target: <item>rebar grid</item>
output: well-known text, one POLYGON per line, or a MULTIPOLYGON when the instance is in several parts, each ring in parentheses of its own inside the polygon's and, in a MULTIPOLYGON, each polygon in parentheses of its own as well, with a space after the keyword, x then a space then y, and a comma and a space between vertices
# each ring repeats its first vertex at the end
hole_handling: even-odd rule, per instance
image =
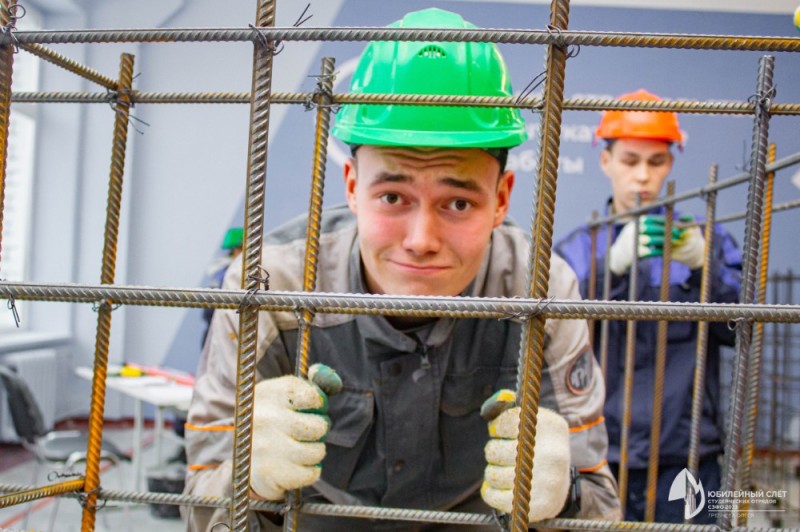
MULTIPOLYGON (((691 415, 690 436, 687 467, 695 479, 697 477, 699 465, 700 426, 701 420, 705 386, 707 361, 707 346, 709 331, 708 322, 699 322, 696 344, 696 356, 694 377, 691 415)), ((699 303, 705 303, 710 299, 712 278, 714 270, 713 255, 715 235, 714 226, 716 222, 716 200, 717 192, 711 191, 706 198, 706 216, 704 234, 706 245, 704 252, 703 265, 699 298, 699 303)), ((710 166, 708 181, 709 186, 713 186, 717 182, 718 174, 718 165, 714 164, 710 166)))
MULTIPOLYGON (((115 279, 116 255, 119 228, 130 103, 128 93, 132 83, 134 57, 129 54, 122 54, 120 59, 119 86, 118 98, 115 108, 115 118, 103 248, 101 274, 101 285, 113 285, 115 279)), ((99 305, 93 369, 92 392, 89 416, 88 439, 84 491, 86 500, 83 511, 82 532, 90 532, 94 530, 97 490, 100 484, 99 474, 109 346, 110 345, 112 305, 106 301, 99 305)))
MULTIPOLYGON (((498 107, 540 110, 543 102, 539 96, 514 97, 426 95, 331 93, 330 102, 332 106, 347 104, 383 105, 390 103, 426 106, 441 106, 498 107)), ((755 105, 750 102, 685 101, 681 100, 639 101, 624 101, 613 99, 580 99, 564 99, 562 110, 577 111, 599 111, 608 109, 631 110, 646 110, 692 114, 721 114, 750 115, 755 113, 755 105)), ((147 92, 133 91, 131 97, 133 104, 246 104, 250 102, 250 94, 243 92, 147 92)), ((50 91, 46 92, 12 92, 12 101, 23 103, 107 103, 110 97, 108 93, 74 91, 70 92, 50 91)), ((275 92, 271 98, 271 104, 305 104, 316 93, 302 92, 275 92)), ((800 103, 770 103, 769 114, 791 116, 800 114, 800 103)))
MULTIPOLYGON (((761 359, 763 344, 763 324, 755 324, 750 351, 750 377, 746 391, 746 399, 744 414, 743 461, 740 473, 741 480, 739 485, 744 489, 748 489, 751 484, 751 471, 755 442, 756 421, 758 412, 761 374, 761 359)), ((769 260, 769 243, 771 232, 773 194, 774 184, 774 173, 770 172, 765 175, 765 189, 761 246, 758 270, 758 284, 756 292, 756 303, 766 303, 766 296, 769 260)), ((769 145, 767 158, 770 163, 775 160, 776 148, 774 143, 769 145)), ((750 501, 744 501, 744 510, 742 514, 743 524, 747 524, 747 509, 750 501)))
MULTIPOLYGON (((750 172, 744 172, 722 181, 718 181, 713 185, 707 185, 678 194, 670 200, 660 198, 644 207, 633 209, 627 213, 621 214, 613 214, 595 221, 590 221, 588 225, 599 224, 603 224, 619 220, 626 215, 633 215, 644 214, 648 211, 654 208, 666 205, 671 202, 677 203, 689 199, 697 197, 703 198, 710 193, 729 188, 746 182, 752 178, 750 172)), ((766 165, 765 172, 776 172, 796 164, 800 163, 800 152, 798 152, 766 165)), ((721 216, 717 221, 721 223, 723 219, 721 216)))
MULTIPOLYGON (((632 410, 631 406, 633 394, 635 355, 637 328, 637 322, 631 319, 626 325, 625 351, 623 395, 623 411, 620 434, 620 457, 617 474, 618 484, 618 493, 622 513, 624 517, 627 499, 628 477, 628 456, 632 410)), ((640 229, 638 215, 634 220, 634 236, 633 245, 634 251, 630 267, 629 280, 628 301, 634 301, 638 299, 638 282, 640 229)), ((636 209, 641 207, 641 196, 637 193, 636 202, 636 209)), ((610 247, 606 252, 610 259, 610 247)))
MULTIPOLYGON (((10 43, 0 47, 0 273, 2 273, 2 242, 4 206, 7 171, 9 123, 13 62, 13 47, 10 43)), ((11 6, 16 4, 16 0, 0 0, 0 26, 5 27, 9 24, 11 13, 11 6)))
POLYGON ((739 319, 755 322, 800 323, 800 305, 709 303, 672 302, 608 301, 483 297, 393 296, 366 294, 316 293, 272 291, 253 294, 242 290, 194 289, 91 285, 0 282, 0 298, 13 297, 20 300, 87 303, 94 304, 101 300, 116 304, 169 307, 237 309, 244 304, 255 307, 261 311, 294 311, 298 309, 309 308, 318 313, 450 318, 523 319, 536 315, 554 319, 705 321, 726 322, 739 319))
MULTIPOLYGON (((664 386, 667 352, 667 333, 668 321, 658 321, 655 357, 655 369, 653 385, 653 402, 651 424, 650 449, 648 463, 645 516, 645 521, 654 523, 655 517, 661 428, 664 396, 664 386)), ((672 251, 672 234, 674 214, 674 204, 670 203, 666 206, 664 225, 664 232, 662 260, 661 283, 659 297, 659 301, 668 301, 670 297, 670 282, 672 251)), ((670 180, 667 184, 667 197, 672 197, 675 193, 675 182, 670 180)))
MULTIPOLYGON (((548 296, 549 278, 561 127, 561 108, 563 100, 565 68, 567 57, 567 47, 554 43, 548 45, 545 60, 545 79, 543 89, 544 108, 542 112, 539 142, 539 157, 534 185, 531 231, 531 245, 528 266, 528 296, 542 300, 548 296)), ((524 325, 518 364, 517 387, 517 402, 521 408, 520 416, 510 528, 514 532, 522 532, 528 530, 535 439, 544 353, 545 329, 545 318, 539 314, 526 321, 524 325)), ((569 0, 551 0, 550 27, 557 31, 567 30, 569 17, 569 0)))
MULTIPOLYGON (((767 37, 757 36, 697 34, 560 31, 528 29, 523 30, 482 28, 470 29, 421 29, 369 27, 313 28, 309 27, 280 27, 276 28, 258 28, 259 38, 251 28, 184 28, 162 29, 83 30, 20 31, 14 33, 19 43, 63 44, 88 43, 160 42, 242 42, 258 40, 263 37, 270 41, 395 41, 489 42, 510 44, 573 45, 587 46, 757 51, 765 52, 800 51, 800 38, 767 37)), ((2 45, 9 37, 5 37, 0 40, 2 45)))
MULTIPOLYGON (((241 288, 253 293, 261 288, 261 262, 263 238, 268 139, 271 106, 269 100, 271 92, 274 44, 255 40, 253 48, 253 67, 248 155, 241 288)), ((237 367, 232 488, 229 530, 240 532, 247 530, 247 518, 249 509, 251 441, 257 350, 257 331, 258 309, 248 304, 243 304, 240 310, 237 367)), ((275 0, 258 0, 255 27, 273 26, 275 18, 275 0)))
MULTIPOLYGON (((751 179, 748 186, 747 203, 748 215, 745 220, 745 230, 742 269, 742 282, 739 298, 740 303, 748 303, 754 300, 756 289, 757 262, 762 224, 767 149, 768 145, 769 115, 765 110, 755 115, 753 131, 751 163, 751 179)), ((741 446, 742 412, 750 365, 749 357, 752 331, 752 322, 740 321, 737 326, 734 372, 731 388, 731 399, 729 409, 729 423, 728 438, 725 445, 724 462, 722 477, 722 492, 735 490, 741 446)), ((774 56, 763 56, 760 60, 756 96, 761 101, 769 100, 774 89, 773 82, 774 56)), ((729 528, 733 518, 727 511, 719 514, 718 523, 722 528, 729 528)), ((758 375, 750 375, 749 378, 758 378, 758 375)))
MULTIPOLYGON (((800 207, 800 199, 772 205, 772 214, 788 210, 792 210, 800 207)), ((719 217, 717 222, 724 223, 740 220, 746 218, 747 212, 741 212, 733 214, 719 217)))

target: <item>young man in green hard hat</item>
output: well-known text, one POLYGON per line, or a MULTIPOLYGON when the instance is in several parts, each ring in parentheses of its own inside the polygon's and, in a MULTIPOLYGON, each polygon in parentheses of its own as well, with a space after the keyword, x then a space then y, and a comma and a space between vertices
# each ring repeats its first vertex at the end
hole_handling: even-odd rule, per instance
MULTIPOLYGON (((315 316, 310 343, 312 366, 307 380, 292 376, 299 326, 294 313, 261 313, 259 317, 258 382, 255 391, 251 484, 252 496, 280 502, 289 490, 303 488, 304 500, 383 507, 482 512, 511 510, 519 409, 513 406, 521 327, 519 320, 405 318, 324 314, 315 316)), ((442 296, 524 297, 529 242, 523 231, 505 221, 515 174, 505 168, 507 151, 527 139, 519 111, 506 108, 416 107, 397 105, 347 105, 340 111, 332 134, 351 146, 353 157, 343 166, 347 206, 326 211, 323 220, 317 290, 326 292, 442 296)), ((585 320, 548 320, 529 517, 532 522, 561 515, 613 519, 620 517, 614 481, 606 463, 607 438, 602 416, 604 386, 592 356, 585 320)), ((511 96, 508 71, 495 45, 482 43, 374 42, 367 46, 352 80, 351 91, 359 93, 511 96)), ((234 311, 220 310, 215 316, 199 373, 188 426, 190 475, 186 492, 196 495, 230 496, 238 317, 234 311)), ((301 290, 306 235, 303 219, 272 232, 262 258, 274 290, 301 290)), ((420 530, 417 524, 302 514, 301 530, 420 530)), ((392 27, 473 28, 458 15, 436 9, 410 13, 392 27)), ((579 298, 575 276, 562 260, 553 257, 549 295, 560 298, 579 298)), ((193 508, 189 516, 190 530, 206 530, 227 518, 227 510, 193 508)), ((279 517, 262 513, 253 516, 266 531, 279 517)), ((232 268, 225 286, 239 287, 241 268, 232 268)), ((424 530, 448 530, 442 525, 424 530)))

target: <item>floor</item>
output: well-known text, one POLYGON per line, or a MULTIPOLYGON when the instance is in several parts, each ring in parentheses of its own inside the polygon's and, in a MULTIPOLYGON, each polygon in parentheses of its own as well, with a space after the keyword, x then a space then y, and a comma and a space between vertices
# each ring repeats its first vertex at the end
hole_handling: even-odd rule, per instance
MULTIPOLYGON (((75 498, 47 498, 26 504, 0 509, 0 530, 48 530, 51 517, 57 509, 55 524, 52 529, 57 532, 76 532, 81 530, 82 507, 75 498), (30 516, 26 515, 30 507, 30 516)), ((160 517, 149 505, 109 502, 107 506, 97 512, 95 530, 99 532, 136 532, 144 530, 152 530, 160 532, 172 532, 185 531, 185 526, 179 518, 160 517)), ((0 445, 0 484, 32 485, 36 462, 30 453, 17 445, 0 445)), ((108 468, 104 463, 101 469, 101 486, 116 490, 133 490, 134 469, 130 462, 122 462, 119 466, 108 468)), ((145 433, 145 445, 143 453, 143 486, 142 491, 146 490, 147 477, 156 471, 155 447, 152 443, 152 436, 148 429, 145 433)), ((111 428, 105 430, 104 437, 111 440, 124 450, 131 449, 133 431, 129 428, 111 428)), ((162 455, 167 460, 179 450, 178 443, 166 436, 163 443, 162 455)), ((48 484, 48 476, 59 468, 43 464, 39 471, 37 485, 48 484)), ((174 511, 174 506, 164 506, 165 511, 174 511)), ((173 472, 181 466, 173 465, 173 472)))

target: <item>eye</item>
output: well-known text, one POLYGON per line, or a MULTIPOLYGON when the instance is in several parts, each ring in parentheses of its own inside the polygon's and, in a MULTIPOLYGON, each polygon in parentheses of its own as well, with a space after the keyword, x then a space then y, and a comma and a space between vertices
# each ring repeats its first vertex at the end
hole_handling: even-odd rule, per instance
POLYGON ((464 212, 468 210, 472 206, 470 202, 464 199, 456 199, 449 202, 448 207, 451 210, 459 212, 464 212))
POLYGON ((385 193, 380 196, 380 200, 384 203, 388 205, 395 205, 400 204, 401 198, 398 194, 394 193, 385 193))

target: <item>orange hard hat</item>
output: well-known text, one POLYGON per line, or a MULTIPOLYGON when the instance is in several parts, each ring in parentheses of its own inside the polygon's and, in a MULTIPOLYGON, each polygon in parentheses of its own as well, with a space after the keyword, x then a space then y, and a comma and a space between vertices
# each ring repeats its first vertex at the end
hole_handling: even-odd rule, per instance
MULTIPOLYGON (((666 112, 619 110, 608 110, 603 112, 599 125, 595 133, 596 138, 610 139, 631 138, 661 140, 669 142, 676 142, 681 145, 684 139, 684 134, 680 129, 677 114, 673 112, 666 112)), ((624 101, 661 101, 660 97, 643 89, 634 92, 621 95, 618 99, 624 101)))

